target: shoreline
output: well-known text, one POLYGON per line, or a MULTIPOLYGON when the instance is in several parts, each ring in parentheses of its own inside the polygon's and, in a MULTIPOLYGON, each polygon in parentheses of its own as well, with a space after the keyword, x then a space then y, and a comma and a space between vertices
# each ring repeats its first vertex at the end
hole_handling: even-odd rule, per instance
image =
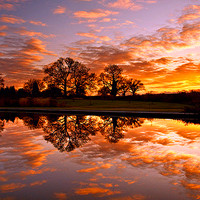
POLYGON ((119 116, 125 116, 153 118, 167 118, 171 119, 188 118, 200 118, 200 115, 197 113, 174 112, 162 111, 163 112, 153 111, 136 111, 116 110, 99 110, 79 109, 73 109, 53 108, 26 108, 22 107, 24 108, 0 108, 0 112, 18 112, 31 113, 50 114, 66 114, 95 115, 102 116, 100 115, 119 116))

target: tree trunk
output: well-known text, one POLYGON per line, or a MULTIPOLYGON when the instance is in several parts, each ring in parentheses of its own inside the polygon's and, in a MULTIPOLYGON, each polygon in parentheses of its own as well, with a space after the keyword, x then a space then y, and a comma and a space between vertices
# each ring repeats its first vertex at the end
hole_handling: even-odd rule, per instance
POLYGON ((66 98, 67 92, 67 81, 65 77, 64 82, 64 95, 66 98))

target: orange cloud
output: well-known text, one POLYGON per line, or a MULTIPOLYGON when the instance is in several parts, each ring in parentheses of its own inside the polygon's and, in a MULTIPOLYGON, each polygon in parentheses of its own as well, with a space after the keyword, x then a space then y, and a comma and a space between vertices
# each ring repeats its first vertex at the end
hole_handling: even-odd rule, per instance
POLYGON ((42 26, 48 26, 44 23, 39 21, 30 21, 31 24, 42 26))
POLYGON ((0 188, 1 192, 5 193, 6 192, 12 192, 22 189, 20 188, 24 188, 26 185, 25 184, 17 183, 11 183, 9 184, 1 185, 0 188))
POLYGON ((92 33, 77 33, 75 34, 81 36, 86 37, 98 39, 105 41, 109 41, 112 39, 107 36, 98 36, 92 33))
POLYGON ((157 3, 157 1, 155 0, 148 0, 144 2, 151 4, 157 3))
POLYGON ((118 1, 108 3, 107 6, 109 7, 123 9, 139 10, 143 8, 141 7, 143 6, 135 4, 132 0, 116 0, 118 1))
POLYGON ((110 22, 111 20, 111 18, 103 18, 103 19, 99 21, 101 22, 110 22))
POLYGON ((200 18, 200 6, 198 5, 188 5, 190 6, 186 6, 183 10, 183 12, 182 17, 181 15, 178 19, 178 23, 182 23, 186 22, 190 20, 194 20, 200 18))
POLYGON ((67 195, 64 193, 54 193, 55 198, 59 200, 66 200, 67 199, 67 195))
POLYGON ((109 189, 107 189, 99 187, 87 187, 89 188, 85 188, 77 189, 75 193, 81 195, 85 195, 94 194, 92 195, 96 194, 102 196, 100 197, 107 196, 121 193, 120 191, 112 191, 109 189))
POLYGON ((109 16, 110 15, 115 15, 119 13, 117 12, 107 10, 99 9, 95 9, 97 10, 85 11, 78 11, 74 13, 74 16, 77 18, 95 19, 109 16))
POLYGON ((0 66, 1 71, 3 71, 6 76, 5 75, 6 84, 9 85, 13 85, 14 83, 15 87, 17 87, 22 86, 25 81, 26 80, 34 77, 41 78, 42 78, 43 74, 41 70, 36 67, 35 66, 35 62, 41 61, 43 59, 43 55, 47 55, 54 56, 53 52, 49 51, 46 49, 46 45, 40 40, 36 38, 26 39, 28 38, 20 39, 15 39, 19 37, 20 36, 15 36, 17 37, 12 37, 6 38, 4 39, 2 45, 7 48, 2 48, 2 55, 0 58, 0 66), (4 54, 6 54, 5 58, 4 54), (9 45, 12 44, 11 46, 9 45))
POLYGON ((41 180, 43 181, 36 181, 32 183, 30 183, 30 186, 36 186, 41 185, 47 182, 46 180, 41 180))
POLYGON ((55 14, 62 14, 66 13, 66 7, 61 6, 57 6, 57 8, 52 12, 55 14))
POLYGON ((0 10, 8 10, 9 11, 14 9, 14 6, 12 4, 6 3, 0 3, 0 10))
POLYGON ((189 20, 192 20, 200 18, 200 13, 190 13, 192 14, 187 14, 183 15, 178 19, 178 23, 182 23, 189 20))
POLYGON ((18 17, 11 15, 2 15, 2 17, 0 19, 1 22, 15 24, 19 24, 27 22, 26 21, 18 17))
POLYGON ((52 34, 48 35, 41 33, 42 32, 29 31, 24 28, 22 28, 22 29, 16 32, 17 33, 18 33, 23 36, 30 36, 31 37, 36 36, 44 38, 52 38, 56 36, 52 34))
POLYGON ((84 173, 96 171, 99 169, 108 169, 113 165, 111 164, 107 163, 100 166, 91 168, 82 169, 77 171, 77 172, 81 172, 82 173, 83 172, 84 173))

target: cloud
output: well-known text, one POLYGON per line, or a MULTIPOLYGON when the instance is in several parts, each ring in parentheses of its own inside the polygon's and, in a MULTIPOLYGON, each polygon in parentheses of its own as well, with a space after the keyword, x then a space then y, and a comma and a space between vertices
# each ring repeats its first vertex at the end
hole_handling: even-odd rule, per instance
POLYGON ((87 187, 89 188, 84 188, 78 189, 74 192, 77 194, 82 195, 87 195, 91 194, 96 195, 100 195, 101 197, 108 196, 121 193, 120 191, 113 191, 109 189, 105 188, 97 187, 87 187))
POLYGON ((44 34, 40 32, 31 31, 24 29, 26 28, 22 28, 18 31, 15 32, 23 36, 28 36, 32 37, 36 36, 44 38, 52 38, 56 36, 52 34, 48 35, 44 34))
POLYGON ((107 6, 112 8, 125 9, 138 10, 142 9, 142 6, 134 3, 134 1, 130 0, 116 0, 118 1, 108 3, 107 6))
POLYGON ((99 21, 101 22, 110 22, 111 20, 111 18, 103 18, 103 19, 99 21))
POLYGON ((30 21, 29 23, 40 26, 48 26, 44 23, 39 21, 30 21))
POLYGON ((37 181, 30 183, 30 186, 37 186, 40 185, 38 186, 42 185, 47 182, 47 180, 43 180, 41 181, 37 181))
POLYGON ((15 24, 19 24, 27 22, 26 21, 18 17, 11 15, 2 15, 2 17, 0 19, 1 22, 15 24))
POLYGON ((74 16, 77 18, 93 19, 95 19, 109 16, 110 15, 115 15, 119 13, 117 12, 107 10, 99 9, 95 9, 97 10, 85 11, 78 11, 74 13, 74 16))
POLYGON ((0 189, 2 193, 12 192, 22 189, 20 188, 24 188, 26 185, 25 184, 17 183, 12 183, 8 184, 2 185, 1 184, 0 189))
POLYGON ((67 195, 64 193, 54 193, 55 198, 59 200, 66 200, 67 199, 67 195))
POLYGON ((92 33, 77 33, 75 34, 81 36, 86 37, 98 39, 105 41, 109 41, 112 39, 107 36, 98 36, 92 33))
POLYGON ((0 10, 6 10, 10 11, 14 9, 14 8, 13 4, 7 3, 1 3, 0 1, 0 10))
POLYGON ((17 87, 22 86, 26 80, 27 80, 34 77, 37 78, 42 78, 43 74, 41 70, 39 68, 35 67, 35 62, 40 62, 43 58, 44 55, 50 56, 54 56, 54 54, 46 49, 44 42, 36 38, 26 38, 20 37, 16 35, 17 36, 10 37, 6 36, 3 40, 3 42, 0 47, 0 53, 1 51, 2 55, 0 58, 0 71, 4 72, 5 75, 6 85, 14 85, 17 87))
POLYGON ((149 0, 145 1, 145 3, 152 4, 157 3, 157 0, 149 0))
POLYGON ((53 14, 62 14, 66 13, 66 7, 61 6, 57 6, 57 7, 53 12, 53 14))
POLYGON ((181 23, 180 24, 188 21, 193 20, 200 18, 200 6, 196 5, 190 5, 186 7, 185 7, 183 11, 183 14, 179 17, 177 21, 179 22, 177 23, 181 23))

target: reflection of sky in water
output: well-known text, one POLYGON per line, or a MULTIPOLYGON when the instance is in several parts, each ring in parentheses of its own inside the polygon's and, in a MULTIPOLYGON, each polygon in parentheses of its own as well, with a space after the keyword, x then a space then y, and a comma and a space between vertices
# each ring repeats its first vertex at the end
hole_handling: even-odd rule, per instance
MULTIPOLYGON (((108 132, 112 129, 110 122, 116 123, 108 118, 91 117, 87 117, 90 131, 91 134, 86 137, 80 136, 85 142, 79 147, 69 152, 65 151, 61 153, 51 144, 58 141, 57 137, 48 142, 44 140, 49 132, 44 132, 47 128, 48 123, 45 119, 39 129, 34 129, 31 126, 27 127, 27 121, 16 118, 14 122, 5 122, 4 130, 1 133, 0 142, 1 163, 0 168, 1 194, 0 199, 61 199, 108 199, 112 200, 125 199, 129 200, 162 199, 200 199, 200 150, 200 125, 188 124, 180 121, 172 120, 156 119, 152 120, 142 119, 141 126, 131 126, 129 121, 117 120, 117 134, 123 133, 123 137, 112 143, 109 142, 108 132), (96 129, 97 133, 91 133, 91 124, 102 128, 96 129)), ((81 117, 77 125, 77 117, 69 117, 67 123, 74 123, 69 128, 68 134, 72 137, 72 132, 78 134, 75 128, 79 126, 86 131, 86 127, 81 117)))

